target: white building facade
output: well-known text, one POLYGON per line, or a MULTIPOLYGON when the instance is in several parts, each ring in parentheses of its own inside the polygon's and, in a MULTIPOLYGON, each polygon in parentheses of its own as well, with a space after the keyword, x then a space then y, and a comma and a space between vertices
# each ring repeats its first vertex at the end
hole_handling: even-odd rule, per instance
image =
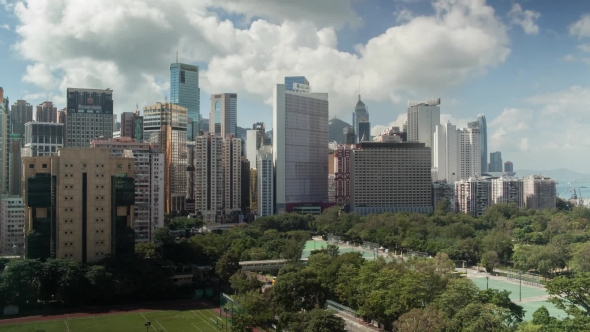
POLYGON ((423 101, 408 101, 407 120, 407 141, 424 143, 426 147, 433 148, 434 144, 434 134, 436 126, 440 124, 440 106, 441 102, 440 98, 423 101))
POLYGON ((459 163, 460 161, 458 135, 456 126, 449 123, 445 123, 436 126, 434 137, 434 144, 433 151, 434 160, 433 165, 436 170, 437 181, 446 181, 452 184, 460 179, 460 172, 459 163))
POLYGON ((319 203, 328 201, 328 161, 326 148, 329 142, 328 135, 329 105, 327 93, 309 93, 309 89, 287 90, 285 84, 277 84, 273 92, 273 153, 275 172, 275 212, 282 213, 291 210, 294 206, 319 203))
POLYGON ((258 151, 257 158, 257 212, 258 216, 264 216, 273 215, 274 172, 272 150, 271 146, 265 146, 258 151))
POLYGON ((491 180, 492 184, 492 199, 494 204, 503 203, 511 203, 515 204, 518 208, 522 208, 525 206, 524 201, 524 184, 522 179, 515 178, 511 177, 499 177, 491 180))
POLYGON ((0 250, 0 254, 12 256, 24 254, 25 235, 24 230, 25 219, 24 214, 24 206, 22 197, 13 195, 2 195, 0 198, 0 239, 1 243, 0 250))
POLYGON ((455 183, 455 197, 457 201, 457 210, 462 213, 469 214, 475 217, 478 217, 483 215, 488 207, 492 205, 492 186, 490 181, 485 179, 471 178, 463 179, 455 183))
POLYGON ((223 185, 224 198, 223 203, 225 215, 229 215, 233 213, 237 213, 241 211, 241 156, 242 144, 241 139, 236 138, 232 135, 228 135, 223 140, 223 165, 224 187, 223 185))
POLYGON ((481 136, 479 128, 463 128, 458 130, 459 149, 460 161, 460 178, 465 179, 473 177, 481 177, 481 136))

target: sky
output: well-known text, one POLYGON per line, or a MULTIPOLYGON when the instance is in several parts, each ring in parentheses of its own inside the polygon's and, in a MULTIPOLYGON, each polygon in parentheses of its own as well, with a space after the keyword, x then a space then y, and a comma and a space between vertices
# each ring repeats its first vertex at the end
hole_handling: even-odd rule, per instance
POLYGON ((208 119, 210 94, 225 92, 238 93, 238 124, 246 128, 259 121, 272 125, 272 89, 287 76, 307 76, 313 91, 329 93, 330 116, 350 122, 359 91, 370 112, 373 135, 390 125, 402 125, 409 100, 441 99, 441 121, 462 126, 484 113, 488 124, 488 151, 501 151, 504 160, 513 161, 515 169, 547 170, 561 167, 590 174, 590 141, 585 135, 590 127, 590 1, 510 0, 170 0, 0 0, 0 85, 12 102, 22 98, 35 105, 49 99, 63 109, 67 87, 90 88, 110 88, 114 91, 115 111, 120 113, 162 101, 169 93, 169 66, 178 55, 179 61, 200 66, 201 114, 208 119))

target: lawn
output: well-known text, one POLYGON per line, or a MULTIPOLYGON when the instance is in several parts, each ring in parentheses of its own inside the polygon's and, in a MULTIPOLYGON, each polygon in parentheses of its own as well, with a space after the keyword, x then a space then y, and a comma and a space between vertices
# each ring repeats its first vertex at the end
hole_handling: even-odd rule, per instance
POLYGON ((130 332, 134 331, 141 332, 180 332, 184 331, 199 332, 226 331, 225 315, 222 319, 211 309, 177 311, 173 310, 157 311, 150 311, 116 314, 96 315, 80 318, 55 319, 46 321, 28 322, 4 325, 0 325, 0 332, 78 332, 82 331, 103 332, 130 332), (152 324, 148 327, 144 326, 147 321, 152 324))

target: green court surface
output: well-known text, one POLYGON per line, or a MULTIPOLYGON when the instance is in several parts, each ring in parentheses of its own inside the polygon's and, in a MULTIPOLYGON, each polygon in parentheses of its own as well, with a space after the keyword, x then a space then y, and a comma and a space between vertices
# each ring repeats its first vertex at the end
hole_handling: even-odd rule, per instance
POLYGON ((104 332, 127 332, 136 331, 141 332, 145 331, 150 332, 180 332, 184 331, 197 332, 201 332, 226 331, 225 315, 222 320, 212 309, 200 309, 196 310, 174 311, 175 310, 139 312, 118 314, 112 314, 84 317, 85 318, 58 319, 41 322, 25 322, 18 324, 0 325, 0 332, 77 332, 81 331, 104 332), (146 327, 145 323, 149 321, 151 326, 146 327))
MULTIPOLYGON (((546 307, 551 315, 555 317, 563 318, 566 316, 565 312, 557 308, 552 304, 546 300, 548 293, 543 289, 534 287, 530 287, 523 284, 521 289, 518 283, 511 283, 499 280, 488 279, 489 288, 511 291, 510 297, 513 302, 523 307, 526 312, 525 313, 524 321, 530 321, 534 312, 542 306, 546 307), (520 296, 522 297, 522 301, 520 301, 520 296)), ((469 278, 481 289, 486 289, 486 278, 482 276, 480 276, 473 278, 469 278)))

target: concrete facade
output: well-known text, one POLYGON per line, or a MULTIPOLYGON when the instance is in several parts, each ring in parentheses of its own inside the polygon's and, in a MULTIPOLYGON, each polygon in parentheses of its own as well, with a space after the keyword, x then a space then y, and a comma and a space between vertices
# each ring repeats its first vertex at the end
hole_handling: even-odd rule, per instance
POLYGON ((492 179, 492 199, 494 204, 501 203, 511 203, 515 204, 518 208, 522 208, 525 206, 524 201, 524 184, 522 179, 515 178, 511 177, 499 177, 501 178, 492 179))
POLYGON ((556 180, 540 175, 533 175, 523 178, 525 207, 532 209, 551 209, 556 207, 556 200, 557 196, 556 189, 556 180))
POLYGON ((24 225, 24 207, 22 197, 18 195, 0 195, 0 254, 4 255, 13 256, 24 254, 24 244, 25 240, 24 225))
MULTIPOLYGON (((434 134, 436 126, 440 124, 440 98, 424 101, 408 101, 407 120, 407 141, 424 143, 426 145, 424 146, 432 149, 434 145, 434 134)), ((431 157, 432 161, 435 158, 431 157)))
POLYGON ((113 131, 113 121, 114 117, 113 110, 113 90, 83 89, 67 88, 67 95, 66 124, 66 138, 64 146, 71 147, 89 147, 92 139, 104 138, 107 139, 112 137, 113 131))
POLYGON ((272 148, 269 146, 265 146, 258 151, 257 160, 257 205, 257 216, 267 216, 273 214, 274 204, 273 198, 274 194, 274 172, 272 148))
POLYGON ((490 181, 485 179, 471 178, 463 179, 455 183, 455 195, 457 202, 457 210, 463 213, 472 215, 474 217, 478 217, 483 215, 488 207, 492 205, 492 185, 490 181))
POLYGON ((213 94, 210 98, 210 103, 209 132, 213 134, 225 137, 230 134, 236 136, 237 134, 237 93, 223 93, 221 94, 213 94))

